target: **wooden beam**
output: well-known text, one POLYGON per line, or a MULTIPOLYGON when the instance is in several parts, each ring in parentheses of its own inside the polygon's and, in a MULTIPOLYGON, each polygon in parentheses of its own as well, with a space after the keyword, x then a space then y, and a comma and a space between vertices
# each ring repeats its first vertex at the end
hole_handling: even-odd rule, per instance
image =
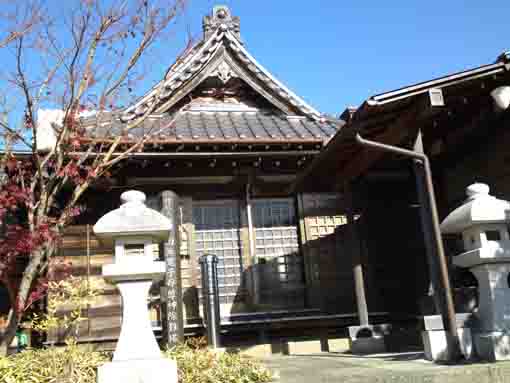
MULTIPOLYGON (((429 117, 432 113, 433 109, 429 106, 425 106, 423 102, 417 102, 401 115, 397 120, 381 133, 374 136, 370 136, 370 129, 360 133, 371 140, 390 145, 400 145, 407 137, 414 136, 416 131, 423 122, 423 119, 429 117)), ((337 173, 337 177, 341 177, 344 181, 355 178, 369 169, 374 163, 382 158, 385 153, 381 151, 369 150, 360 148, 361 155, 353 156, 347 164, 337 173)), ((436 111, 440 111, 439 107, 436 111)))

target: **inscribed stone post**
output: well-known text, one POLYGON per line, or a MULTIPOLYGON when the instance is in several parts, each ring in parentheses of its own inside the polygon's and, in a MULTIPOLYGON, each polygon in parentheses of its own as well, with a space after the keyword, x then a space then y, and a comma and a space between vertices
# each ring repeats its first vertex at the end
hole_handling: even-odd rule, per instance
POLYGON ((175 229, 171 233, 167 242, 163 243, 163 253, 166 265, 165 281, 161 293, 164 302, 163 317, 163 325, 164 335, 167 345, 171 346, 183 340, 184 336, 183 325, 182 297, 181 280, 181 273, 179 253, 178 232, 179 223, 178 219, 179 199, 177 194, 172 191, 164 191, 160 194, 161 204, 161 213, 171 220, 175 229))

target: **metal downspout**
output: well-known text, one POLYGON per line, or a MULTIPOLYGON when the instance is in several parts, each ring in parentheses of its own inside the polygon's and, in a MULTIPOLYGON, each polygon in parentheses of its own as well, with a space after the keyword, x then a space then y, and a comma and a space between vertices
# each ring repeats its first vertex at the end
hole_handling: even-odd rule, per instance
POLYGON ((394 146, 381 143, 365 139, 358 133, 355 138, 357 143, 362 146, 386 152, 402 155, 406 157, 415 159, 423 162, 425 173, 426 182, 425 183, 426 191, 429 201, 430 211, 432 222, 432 227, 435 245, 438 256, 440 276, 444 290, 446 306, 446 319, 447 331, 450 332, 452 341, 449 345, 449 359, 452 363, 460 358, 460 346, 457 328, 456 318, 452 292, 448 273, 448 269, 440 229, 431 171, 429 160, 427 155, 394 146))

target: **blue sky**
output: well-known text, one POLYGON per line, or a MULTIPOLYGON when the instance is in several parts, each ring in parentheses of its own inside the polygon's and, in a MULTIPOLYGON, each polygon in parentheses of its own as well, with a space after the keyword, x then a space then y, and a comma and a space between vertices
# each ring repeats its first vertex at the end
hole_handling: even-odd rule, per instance
MULTIPOLYGON (((510 0, 479 1, 471 0, 386 1, 322 0, 318 1, 288 0, 189 0, 189 5, 170 35, 155 46, 144 82, 136 88, 136 94, 141 95, 160 79, 186 44, 188 32, 196 38, 201 38, 203 16, 210 13, 214 5, 227 4, 241 19, 241 34, 248 49, 257 60, 291 89, 321 111, 337 115, 350 105, 356 106, 372 95, 439 76, 493 62, 500 53, 510 49, 510 0)), ((52 13, 63 12, 62 0, 47 0, 46 4, 52 13)), ((4 51, 0 55, 0 65, 5 68, 13 65, 13 56, 4 51)), ((38 68, 36 63, 28 62, 27 67, 38 68)), ((56 17, 57 24, 62 18, 56 17)), ((107 3, 112 0, 100 0, 107 3)))
MULTIPOLYGON (((510 1, 499 0, 481 1, 470 0, 416 1, 411 0, 371 1, 322 0, 318 1, 286 0, 231 0, 220 2, 231 7, 234 14, 241 17, 241 33, 248 49, 258 61, 294 91, 323 112, 338 114, 348 105, 357 105, 371 95, 453 72, 493 62, 500 53, 510 49, 510 1)), ((217 2, 209 0, 191 0, 188 9, 181 21, 181 27, 189 28, 195 36, 200 36, 202 18, 217 2)), ((177 34, 174 43, 184 42, 184 34, 177 34)), ((173 57, 168 57, 169 64, 173 57)))

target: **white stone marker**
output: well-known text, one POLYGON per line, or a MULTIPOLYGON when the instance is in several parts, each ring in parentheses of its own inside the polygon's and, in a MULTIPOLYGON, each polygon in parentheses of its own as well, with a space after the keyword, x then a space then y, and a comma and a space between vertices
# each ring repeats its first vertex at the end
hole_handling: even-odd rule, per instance
POLYGON ((510 241, 508 227, 510 208, 510 203, 496 198, 490 195, 488 185, 478 183, 472 185, 467 188, 468 199, 464 204, 452 212, 441 224, 442 233, 462 233, 465 252, 455 257, 452 262, 458 266, 468 268, 476 277, 478 281, 479 297, 479 305, 477 315, 477 329, 473 328, 475 347, 478 356, 485 360, 510 360, 510 290, 509 286, 510 260, 510 241))
POLYGON ((103 240, 115 245, 115 263, 102 266, 102 274, 106 280, 115 284, 121 292, 123 311, 121 332, 112 361, 99 367, 97 383, 153 383, 160 382, 177 383, 177 367, 175 361, 163 357, 153 333, 148 310, 148 298, 149 290, 154 281, 163 280, 166 265, 161 261, 154 261, 152 245, 167 239, 172 228, 171 222, 163 215, 145 205, 145 193, 133 190, 122 193, 121 198, 123 203, 121 207, 106 214, 94 225, 94 233, 103 240))

